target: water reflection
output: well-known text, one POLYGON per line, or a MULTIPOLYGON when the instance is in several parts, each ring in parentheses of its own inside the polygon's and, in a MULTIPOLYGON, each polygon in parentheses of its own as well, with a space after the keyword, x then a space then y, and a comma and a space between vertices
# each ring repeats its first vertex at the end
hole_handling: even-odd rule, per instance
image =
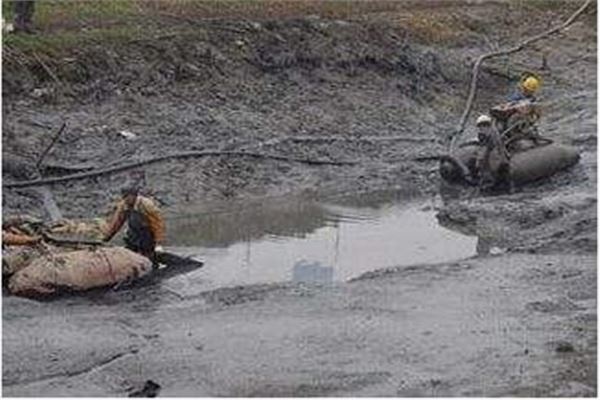
POLYGON ((225 247, 241 241, 253 241, 267 236, 278 237, 295 237, 302 238, 319 228, 335 222, 335 218, 328 214, 321 205, 312 201, 295 199, 282 202, 269 202, 248 204, 244 207, 237 205, 232 209, 171 218, 168 222, 170 244, 181 246, 225 247))
POLYGON ((309 262, 305 260, 300 260, 294 264, 292 278, 293 283, 294 282, 328 283, 333 281, 334 272, 334 268, 330 266, 323 266, 319 261, 309 262))
POLYGON ((399 202, 397 197, 380 195, 372 197, 362 196, 359 202, 346 199, 324 203, 307 200, 292 200, 255 204, 242 208, 238 206, 218 213, 179 217, 168 221, 169 232, 172 249, 182 254, 194 254, 205 263, 204 269, 185 275, 191 286, 218 286, 288 281, 319 282, 343 281, 375 269, 393 266, 441 262, 461 259, 475 254, 477 238, 440 227, 433 209, 422 204, 399 202))

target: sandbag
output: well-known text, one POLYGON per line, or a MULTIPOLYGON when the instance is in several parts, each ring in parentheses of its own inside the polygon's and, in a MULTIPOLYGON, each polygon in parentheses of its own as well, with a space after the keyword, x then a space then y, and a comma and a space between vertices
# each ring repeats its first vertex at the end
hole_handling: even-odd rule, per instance
POLYGON ((14 215, 3 218, 2 225, 2 229, 7 229, 11 227, 20 227, 24 225, 28 225, 33 226, 42 224, 42 220, 36 217, 30 215, 24 214, 17 214, 19 215, 14 215))
POLYGON ((144 276, 152 271, 152 264, 150 260, 136 253, 121 247, 111 247, 92 250, 82 250, 48 255, 34 260, 26 267, 17 272, 10 278, 8 287, 13 294, 34 297, 54 294, 62 290, 79 291, 100 287, 112 285, 144 276))
POLYGON ((514 154, 510 162, 510 172, 511 178, 514 182, 519 184, 533 181, 550 176, 561 170, 576 164, 579 160, 580 156, 575 148, 568 146, 556 144, 550 144, 514 154))
POLYGON ((30 262, 44 254, 41 248, 37 247, 19 246, 12 246, 2 250, 2 275, 5 276, 11 275, 16 272, 24 268, 30 264, 30 262))
MULTIPOLYGON (((525 150, 513 154, 510 159, 510 177, 511 181, 517 184, 522 184, 549 177, 556 173, 577 163, 580 157, 578 151, 573 147, 555 143, 528 149, 529 143, 523 140, 525 150)), ((476 146, 467 146, 457 150, 453 156, 458 159, 473 172, 475 166, 475 161, 480 148, 476 146)), ((440 164, 440 172, 443 178, 449 182, 464 182, 464 178, 460 172, 455 166, 445 161, 440 164)), ((493 168, 498 164, 496 160, 490 159, 493 168)))
POLYGON ((16 233, 13 231, 2 231, 2 244, 5 246, 30 246, 35 244, 40 240, 34 236, 29 235, 21 233, 16 233))
POLYGON ((2 250, 2 271, 3 277, 9 276, 26 267, 35 259, 50 254, 58 254, 69 250, 67 250, 61 247, 57 247, 46 244, 43 246, 8 246, 2 250))
POLYGON ((95 240, 101 240, 104 236, 107 229, 105 220, 100 218, 94 218, 96 219, 84 220, 71 220, 65 219, 55 223, 50 226, 49 233, 54 236, 67 236, 72 239, 95 240))

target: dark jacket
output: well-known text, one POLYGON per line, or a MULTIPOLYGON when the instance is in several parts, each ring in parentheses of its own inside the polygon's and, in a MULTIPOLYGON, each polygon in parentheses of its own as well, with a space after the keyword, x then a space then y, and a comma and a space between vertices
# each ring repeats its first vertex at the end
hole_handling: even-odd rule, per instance
POLYGON ((535 96, 532 94, 527 95, 520 90, 517 90, 517 91, 507 97, 508 102, 518 102, 524 100, 529 100, 533 102, 537 101, 536 100, 535 96))

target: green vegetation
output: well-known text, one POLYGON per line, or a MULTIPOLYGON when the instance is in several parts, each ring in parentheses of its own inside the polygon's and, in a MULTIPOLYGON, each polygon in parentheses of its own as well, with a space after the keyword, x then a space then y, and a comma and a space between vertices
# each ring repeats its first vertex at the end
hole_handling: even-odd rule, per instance
MULTIPOLYGON (((259 20, 279 20, 317 15, 325 19, 358 19, 367 18, 377 22, 381 14, 385 21, 411 33, 413 39, 424 43, 457 42, 469 32, 487 33, 488 26, 482 18, 457 18, 451 13, 445 13, 444 8, 455 3, 463 4, 465 2, 448 0, 433 6, 431 2, 420 0, 406 0, 402 1, 382 0, 371 1, 359 0, 123 0, 41 0, 36 2, 33 27, 39 32, 34 35, 3 35, 3 47, 6 55, 3 62, 6 67, 18 59, 21 64, 27 62, 33 54, 44 58, 69 57, 74 56, 91 45, 110 46, 124 44, 137 40, 197 30, 203 20, 226 19, 259 20)), ((573 3, 563 0, 509 0, 509 6, 528 10, 534 7, 544 11, 572 8, 579 3, 573 3)), ((12 2, 4 0, 2 4, 3 16, 7 23, 13 19, 12 2)))
MULTIPOLYGON (((69 1, 55 0, 36 1, 34 20, 36 28, 44 32, 65 29, 69 29, 80 28, 88 26, 92 27, 105 24, 112 21, 123 21, 128 17, 135 15, 136 9, 134 1, 124 0, 92 1, 73 0, 69 1)), ((12 2, 4 1, 2 7, 3 18, 8 21, 12 20, 13 16, 12 2)))
MULTIPOLYGON (((188 22, 206 19, 253 19, 258 20, 296 18, 312 15, 318 15, 323 18, 340 19, 361 18, 368 14, 401 11, 405 13, 415 8, 420 9, 418 1, 390 1, 332 0, 321 1, 309 0, 107 0, 96 1, 83 0, 45 0, 36 2, 34 25, 38 35, 3 35, 3 45, 26 55, 30 52, 52 55, 67 55, 90 44, 110 44, 159 35, 165 31, 174 32, 189 28, 188 22)), ((439 40, 451 36, 446 25, 433 19, 422 10, 414 19, 403 20, 408 28, 413 28, 418 36, 432 40, 439 40)), ((4 1, 2 5, 3 18, 9 23, 13 17, 12 2, 4 1)))
MULTIPOLYGON (((3 34, 3 48, 9 50, 7 60, 12 61, 10 54, 14 52, 26 58, 33 54, 52 57, 64 56, 89 44, 105 44, 116 43, 133 38, 140 33, 139 25, 135 23, 137 12, 134 2, 126 0, 94 1, 69 1, 48 0, 36 2, 34 18, 34 26, 38 33, 34 35, 21 34, 17 35, 3 34)), ((13 18, 12 3, 4 1, 2 5, 3 18, 9 23, 13 18)))

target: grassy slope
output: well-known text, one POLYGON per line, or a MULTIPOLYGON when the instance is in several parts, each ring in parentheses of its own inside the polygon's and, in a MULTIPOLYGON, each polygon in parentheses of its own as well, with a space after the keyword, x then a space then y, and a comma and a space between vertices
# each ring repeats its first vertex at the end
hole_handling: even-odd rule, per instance
MULTIPOLYGON (((34 23, 39 35, 3 35, 3 47, 8 50, 4 62, 9 67, 16 61, 26 62, 33 53, 43 57, 62 57, 72 55, 80 49, 90 45, 109 45, 138 39, 167 32, 175 33, 188 27, 185 22, 213 19, 224 19, 274 20, 318 15, 322 18, 341 19, 353 19, 381 15, 392 16, 391 21, 413 33, 414 39, 427 43, 437 44, 441 42, 461 40, 465 31, 485 31, 487 25, 462 20, 454 14, 444 12, 445 8, 454 9, 465 1, 434 0, 422 1, 391 1, 329 0, 323 1, 301 0, 267 0, 259 1, 237 0, 211 0, 207 1, 187 0, 108 0, 98 1, 76 0, 49 0, 36 3, 34 23), (432 12, 433 8, 442 12, 432 12)), ((541 13, 553 10, 566 10, 564 0, 504 0, 509 7, 526 12, 535 11, 541 13)), ((3 17, 7 21, 13 20, 11 2, 2 2, 3 17)), ((488 1, 478 5, 468 3, 464 8, 466 12, 480 6, 488 6, 499 1, 488 1)))
MULTIPOLYGON (((426 6, 434 4, 437 9, 453 6, 461 1, 434 1, 418 2, 339 0, 316 1, 304 0, 270 0, 266 1, 224 0, 199 1, 191 0, 169 0, 155 1, 135 0, 75 1, 50 0, 37 3, 34 18, 35 27, 41 33, 33 36, 3 35, 3 45, 27 54, 34 52, 56 56, 72 53, 81 46, 131 40, 166 30, 172 32, 182 28, 181 21, 197 21, 205 19, 250 19, 255 20, 293 18, 319 14, 320 18, 349 19, 378 14, 393 13, 398 15, 396 22, 414 32, 417 38, 430 42, 456 38, 456 32, 466 27, 460 25, 451 17, 443 13, 432 14, 426 6)), ((13 18, 11 2, 3 2, 2 9, 5 20, 9 21, 13 18)), ((522 2, 513 0, 508 3, 524 9, 535 7, 538 2, 522 2)), ((556 7, 557 1, 541 1, 539 7, 549 8, 556 7)))

